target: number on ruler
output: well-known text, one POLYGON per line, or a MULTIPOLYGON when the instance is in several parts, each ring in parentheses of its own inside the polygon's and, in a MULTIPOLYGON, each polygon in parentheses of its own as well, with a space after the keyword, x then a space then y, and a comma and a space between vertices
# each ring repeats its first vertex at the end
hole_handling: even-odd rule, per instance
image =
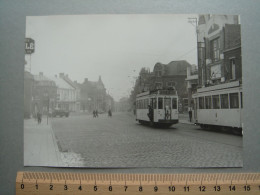
POLYGON ((217 191, 221 191, 221 187, 219 186, 214 186, 214 190, 217 191))
POLYGON ((250 185, 245 185, 244 188, 245 191, 250 191, 251 189, 250 185))
POLYGON ((199 187, 200 191, 205 192, 206 191, 206 187, 205 186, 201 186, 199 187))
POLYGON ((236 189, 235 185, 231 186, 233 185, 229 186, 229 190, 231 191, 235 191, 236 189))
POLYGON ((189 186, 184 186, 184 190, 185 192, 189 192, 189 186))
POLYGON ((169 186, 168 188, 170 189, 168 190, 174 192, 175 190, 175 186, 169 186))

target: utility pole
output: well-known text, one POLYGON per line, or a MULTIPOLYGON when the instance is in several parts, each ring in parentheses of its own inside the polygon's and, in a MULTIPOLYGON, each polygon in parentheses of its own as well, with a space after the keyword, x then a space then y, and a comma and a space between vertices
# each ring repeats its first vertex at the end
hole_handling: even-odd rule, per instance
MULTIPOLYGON (((198 73, 198 85, 201 86, 202 82, 201 83, 202 73, 202 69, 200 61, 199 52, 199 48, 198 31, 198 19, 195 17, 191 18, 188 18, 188 22, 194 26, 196 31, 196 36, 197 52, 197 57, 198 73)), ((190 111, 191 108, 192 92, 192 88, 191 86, 188 90, 188 105, 190 111)))

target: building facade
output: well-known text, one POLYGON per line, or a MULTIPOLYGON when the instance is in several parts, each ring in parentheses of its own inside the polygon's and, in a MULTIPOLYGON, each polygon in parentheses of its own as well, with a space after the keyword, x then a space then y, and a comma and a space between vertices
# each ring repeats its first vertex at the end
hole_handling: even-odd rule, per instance
POLYGON ((152 72, 143 68, 140 72, 139 78, 137 79, 134 91, 136 91, 137 92, 132 92, 132 94, 137 94, 146 91, 150 90, 163 89, 174 89, 176 90, 179 97, 179 112, 183 112, 188 110, 188 99, 187 84, 185 80, 187 75, 187 68, 191 67, 191 66, 188 62, 184 60, 179 60, 181 61, 173 61, 167 64, 157 63, 155 64, 152 72))
POLYGON ((59 76, 55 75, 54 77, 48 77, 56 84, 57 88, 55 107, 57 109, 68 110, 66 111, 74 112, 76 111, 77 103, 76 89, 67 82, 64 79, 64 74, 60 72, 59 76))
POLYGON ((241 79, 242 78, 241 39, 241 34, 239 20, 238 16, 228 15, 200 15, 199 17, 197 33, 198 33, 198 75, 199 79, 198 83, 199 87, 205 87, 241 79))
POLYGON ((91 111, 96 110, 100 112, 101 113, 106 112, 109 108, 112 109, 113 109, 114 102, 113 104, 113 98, 109 95, 106 93, 106 89, 104 84, 101 78, 101 76, 100 75, 98 81, 89 81, 86 77, 82 84, 80 84, 81 101, 81 109, 84 111, 93 112, 91 111))
POLYGON ((55 108, 56 105, 57 89, 58 91, 57 86, 55 82, 49 78, 45 76, 41 71, 39 74, 40 75, 34 75, 34 80, 32 94, 33 98, 32 99, 32 113, 35 115, 39 112, 46 114, 50 111, 48 110, 55 108))

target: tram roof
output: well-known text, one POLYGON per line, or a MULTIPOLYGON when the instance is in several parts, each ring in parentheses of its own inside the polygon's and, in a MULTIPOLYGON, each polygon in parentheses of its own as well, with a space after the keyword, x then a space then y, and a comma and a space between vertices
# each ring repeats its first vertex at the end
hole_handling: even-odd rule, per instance
POLYGON ((158 95, 177 95, 177 91, 173 89, 167 89, 169 90, 163 89, 159 89, 157 90, 147 91, 139 94, 138 93, 136 97, 140 97, 148 95, 153 95, 151 94, 158 95))

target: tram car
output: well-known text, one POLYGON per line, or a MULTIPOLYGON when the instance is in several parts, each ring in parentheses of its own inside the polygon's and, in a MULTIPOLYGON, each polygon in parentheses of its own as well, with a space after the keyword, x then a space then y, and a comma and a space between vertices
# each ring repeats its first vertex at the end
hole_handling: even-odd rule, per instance
POLYGON ((144 124, 149 124, 153 126, 158 126, 169 127, 174 124, 178 123, 178 98, 176 90, 170 89, 172 90, 161 90, 149 91, 138 94, 136 98, 136 119, 139 123, 144 124))
POLYGON ((216 127, 220 129, 229 130, 229 129, 237 133, 242 134, 242 117, 243 101, 243 97, 242 86, 239 81, 233 82, 197 89, 197 93, 193 95, 194 103, 194 114, 195 124, 200 125, 204 129, 209 129, 213 127, 216 127))

